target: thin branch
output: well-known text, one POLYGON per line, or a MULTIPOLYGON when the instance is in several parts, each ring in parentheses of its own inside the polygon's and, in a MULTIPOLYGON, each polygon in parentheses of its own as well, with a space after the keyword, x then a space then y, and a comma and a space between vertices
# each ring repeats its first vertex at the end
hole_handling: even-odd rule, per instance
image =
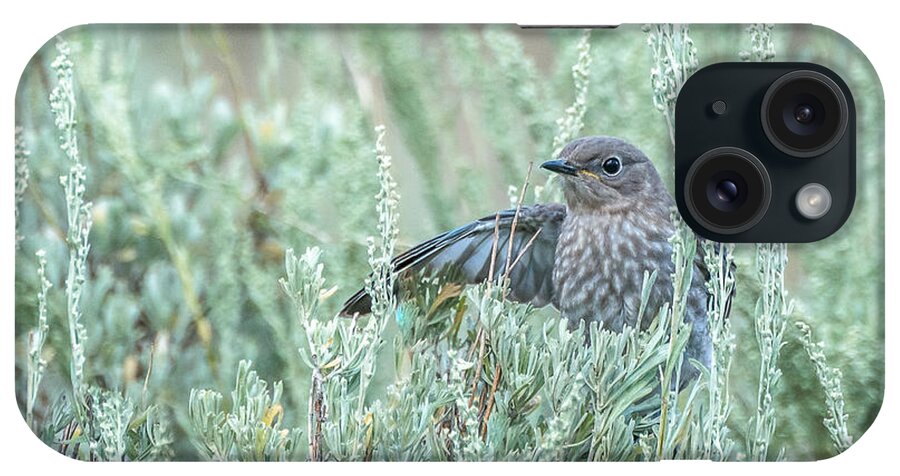
POLYGON ((488 403, 482 425, 482 440, 486 439, 487 425, 491 415, 495 398, 495 397, 502 371, 499 361, 495 367, 494 377, 488 398, 488 403))
POLYGON ((510 267, 510 274, 521 259, 526 253, 540 234, 543 228, 539 228, 533 235, 526 244, 520 251, 510 267))
POLYGON ((505 270, 503 278, 503 285, 504 287, 509 276, 510 268, 511 270, 510 262, 512 258, 512 250, 514 242, 514 238, 522 205, 530 180, 531 173, 533 168, 533 162, 529 162, 529 165, 526 174, 525 180, 521 189, 512 223, 508 240, 507 252, 505 264, 505 270))

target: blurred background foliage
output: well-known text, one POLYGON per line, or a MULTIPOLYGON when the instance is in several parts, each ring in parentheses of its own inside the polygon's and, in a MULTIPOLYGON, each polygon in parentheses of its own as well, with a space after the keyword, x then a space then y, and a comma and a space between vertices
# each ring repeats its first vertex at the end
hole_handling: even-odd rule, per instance
MULTIPOLYGON (((307 417, 310 375, 296 350, 303 345, 290 299, 278 288, 287 248, 320 247, 329 285, 337 288, 321 304, 323 314, 332 315, 369 272, 365 237, 377 233, 374 197, 379 190, 373 128, 384 123, 399 193, 399 250, 460 224, 509 206, 510 186, 521 186, 529 163, 550 159, 558 119, 573 100, 572 66, 578 59, 579 30, 522 29, 508 26, 80 26, 60 34, 71 45, 81 157, 87 169, 86 199, 93 202, 88 277, 82 301, 87 336, 85 379, 100 387, 120 391, 135 401, 156 403, 169 422, 175 459, 203 457, 194 444, 187 402, 192 388, 232 390, 241 360, 250 360, 263 381, 285 380, 279 421, 287 427, 303 427, 307 417)), ((858 192, 853 216, 838 233, 818 244, 790 245, 785 287, 796 304, 791 319, 808 322, 832 365, 841 369, 850 433, 858 439, 878 413, 883 393, 883 99, 877 76, 863 56, 844 37, 812 26, 778 26, 773 32, 778 61, 816 61, 840 73, 854 92, 858 116, 858 192)), ((39 276, 34 252, 46 249, 49 329, 42 354, 48 365, 35 402, 34 421, 50 421, 60 395, 67 393, 70 353, 64 286, 66 271, 66 200, 58 178, 68 170, 47 100, 53 85, 54 44, 50 41, 25 68, 17 94, 16 120, 28 151, 29 181, 19 208, 15 320, 19 401, 25 414, 27 341, 38 315, 39 276)), ((672 152, 665 120, 653 104, 650 74, 653 63, 645 34, 638 26, 593 30, 583 133, 621 136, 643 149, 670 183, 672 152)), ((834 453, 822 424, 825 408, 815 370, 793 325, 788 327, 780 362, 784 374, 776 400, 778 424, 772 445, 789 460, 822 458, 834 453)), ((737 349, 731 372, 732 414, 728 425, 740 447, 756 409, 759 364, 752 322, 758 291, 752 246, 737 246, 737 298, 731 318, 737 349)), ((735 60, 750 46, 743 26, 693 26, 691 31, 700 65, 735 60)), ((382 352, 368 398, 384 397, 388 384, 397 380, 392 352, 382 352)), ((384 332, 387 343, 398 330, 392 321, 384 332)), ((547 179, 535 172, 538 186, 547 179)))

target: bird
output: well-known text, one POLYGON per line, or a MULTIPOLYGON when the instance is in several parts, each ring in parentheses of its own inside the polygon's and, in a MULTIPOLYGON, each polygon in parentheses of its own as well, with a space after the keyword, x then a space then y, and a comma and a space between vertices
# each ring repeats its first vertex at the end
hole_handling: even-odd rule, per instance
MULTIPOLYGON (((565 145, 556 159, 542 163, 541 168, 559 175, 565 203, 541 203, 500 211, 436 236, 409 249, 393 258, 394 271, 401 277, 422 271, 434 273, 452 266, 468 284, 482 283, 490 277, 492 260, 497 275, 507 269, 508 261, 514 262, 508 273, 508 298, 537 307, 553 305, 573 329, 581 322, 600 321, 604 329, 620 333, 625 326, 636 326, 645 274, 656 272, 656 279, 650 290, 645 314, 673 301, 672 237, 675 231, 672 213, 676 204, 650 159, 639 149, 622 138, 607 136, 589 136, 576 139, 565 145)), ((707 273, 701 247, 697 247, 692 280, 687 295, 684 320, 691 324, 691 331, 684 353, 681 370, 682 383, 693 380, 701 371, 690 361, 695 361, 709 368, 712 354, 712 346, 707 319, 707 273)), ((363 288, 344 302, 340 315, 349 316, 370 313, 371 301, 363 288)), ((646 329, 651 320, 642 318, 641 325, 646 329)), ((725 308, 726 314, 730 308, 730 299, 725 308)))

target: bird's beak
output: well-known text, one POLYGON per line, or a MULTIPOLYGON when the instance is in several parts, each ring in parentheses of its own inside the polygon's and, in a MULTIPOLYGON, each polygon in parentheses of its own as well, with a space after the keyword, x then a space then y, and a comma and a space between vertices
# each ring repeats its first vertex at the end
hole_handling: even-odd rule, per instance
POLYGON ((541 164, 541 168, 554 172, 561 174, 573 176, 577 176, 578 172, 578 168, 574 166, 566 160, 551 160, 545 162, 541 164))

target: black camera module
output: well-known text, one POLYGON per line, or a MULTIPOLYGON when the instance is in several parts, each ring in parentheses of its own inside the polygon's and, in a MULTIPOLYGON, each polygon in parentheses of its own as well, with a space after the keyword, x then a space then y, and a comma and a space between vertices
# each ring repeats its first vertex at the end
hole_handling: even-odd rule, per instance
POLYGON ((764 131, 770 140, 779 150, 794 157, 807 158, 819 156, 828 151, 841 139, 847 128, 849 115, 847 99, 836 83, 830 78, 821 73, 808 70, 796 70, 781 76, 770 85, 762 101, 761 119, 764 131))
POLYGON ((680 88, 675 109, 675 200, 683 220, 701 237, 719 242, 744 243, 779 242, 809 243, 830 236, 845 223, 853 207, 856 190, 856 110, 852 91, 838 73, 818 64, 803 62, 730 62, 709 65, 692 74, 680 88))
POLYGON ((691 216, 709 230, 725 235, 739 233, 755 225, 763 216, 768 208, 771 197, 771 184, 768 173, 762 163, 753 155, 742 149, 731 147, 721 147, 707 151, 696 160, 687 173, 683 189, 685 202, 691 216))

